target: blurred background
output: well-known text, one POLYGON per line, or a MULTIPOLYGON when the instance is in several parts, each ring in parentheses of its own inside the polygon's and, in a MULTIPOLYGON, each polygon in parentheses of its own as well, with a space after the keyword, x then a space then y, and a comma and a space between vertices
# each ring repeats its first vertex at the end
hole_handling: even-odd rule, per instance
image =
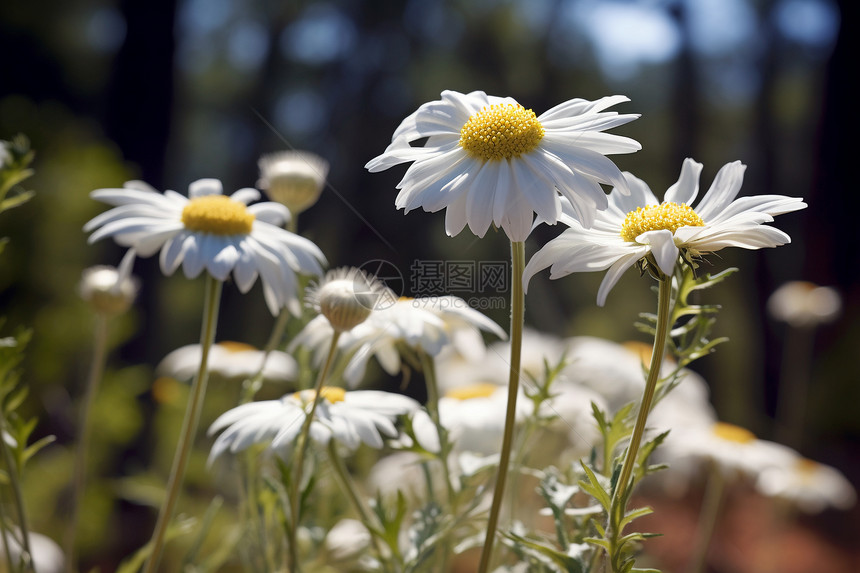
MULTIPOLYGON (((369 175, 362 166, 384 150, 401 119, 446 89, 512 96, 538 114, 565 100, 623 94, 632 100, 613 109, 643 117, 612 132, 640 140, 643 151, 613 159, 648 183, 659 197, 676 179, 685 156, 704 162, 703 190, 723 164, 739 159, 748 165, 742 194, 779 194, 804 197, 810 208, 778 218, 776 224, 793 238, 790 246, 757 252, 727 250, 712 258, 715 272, 734 265, 741 270, 702 299, 723 305, 715 333, 732 340, 693 367, 707 379, 720 417, 774 440, 781 430, 775 419, 781 381, 788 369, 804 380, 806 411, 795 446, 806 456, 838 467, 856 484, 860 483, 860 287, 854 242, 859 198, 852 180, 858 117, 848 86, 856 72, 857 3, 846 0, 359 0, 304 1, 172 0, 32 0, 0 3, 0 140, 25 133, 36 151, 33 202, 2 216, 0 231, 11 239, 0 259, 0 311, 9 327, 24 325, 35 330, 24 369, 32 391, 26 406, 41 419, 37 435, 56 434, 58 443, 40 464, 58 471, 29 484, 34 528, 47 533, 61 531, 55 524, 75 426, 74 408, 87 368, 91 320, 75 289, 82 269, 93 264, 118 264, 123 251, 107 241, 88 247, 81 225, 106 207, 88 198, 89 191, 135 179, 184 193, 195 178, 219 177, 228 191, 256 185, 260 154, 291 148, 314 151, 330 161, 329 188, 299 222, 299 231, 322 247, 333 267, 383 259, 408 276, 415 261, 508 261, 510 248, 504 235, 445 237, 443 215, 414 212, 406 216, 394 209, 395 187, 405 167, 369 175), (838 319, 809 332, 809 360, 785 352, 790 327, 768 316, 765 302, 775 289, 791 279, 835 287, 844 302, 838 319)), ((139 260, 134 270, 144 285, 135 311, 112 323, 112 365, 100 399, 104 425, 94 462, 120 476, 138 473, 169 465, 170 451, 160 454, 153 439, 153 368, 170 350, 199 340, 201 282, 162 276, 155 260, 139 260)), ((601 310, 594 303, 602 272, 549 281, 547 272, 533 279, 527 303, 527 324, 559 336, 594 335, 618 341, 647 339, 632 326, 638 314, 655 308, 649 280, 629 271, 601 310)), ((146 541, 154 515, 136 502, 146 494, 107 477, 86 502, 94 524, 83 536, 82 558, 105 568, 146 541), (115 524, 106 540, 104 523, 115 524)), ((226 287, 218 338, 264 345, 272 324, 257 285, 248 297, 226 287)), ((858 539, 857 511, 819 518, 809 525, 843 544, 858 539)), ((560 230, 542 227, 526 244, 527 257, 560 230)), ((487 312, 506 328, 509 312, 503 308, 487 312)))

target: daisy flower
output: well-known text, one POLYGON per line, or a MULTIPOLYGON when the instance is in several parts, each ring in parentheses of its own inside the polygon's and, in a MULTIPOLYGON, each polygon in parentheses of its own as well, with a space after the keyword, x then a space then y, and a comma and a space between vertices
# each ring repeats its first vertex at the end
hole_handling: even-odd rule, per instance
MULTIPOLYGON (((335 387, 322 387, 309 432, 310 440, 326 445, 332 439, 354 451, 362 442, 377 449, 383 447, 383 437, 394 438, 398 435, 394 422, 398 416, 412 412, 420 407, 413 399, 401 395, 382 391, 348 391, 335 387)), ((217 418, 209 428, 209 436, 222 431, 214 443, 209 456, 210 463, 225 452, 236 453, 256 444, 266 444, 274 451, 281 453, 290 451, 304 423, 306 416, 317 396, 314 390, 306 390, 284 396, 280 399, 246 403, 229 410, 217 418)))
POLYGON ((835 468, 798 456, 786 465, 769 467, 759 475, 756 485, 757 490, 764 495, 787 500, 796 504, 799 509, 806 513, 819 513, 830 507, 845 510, 851 508, 856 501, 856 492, 851 484, 840 471, 835 468))
MULTIPOLYGON (((245 343, 230 341, 220 341, 211 347, 208 358, 208 371, 228 379, 240 379, 249 378, 257 374, 262 366, 263 379, 282 382, 297 380, 298 366, 294 358, 285 352, 273 350, 268 353, 245 343)), ((157 376, 168 376, 177 380, 190 380, 199 369, 202 352, 200 344, 193 344, 181 347, 171 352, 163 358, 156 368, 157 376)))
POLYGON ((581 99, 568 100, 538 116, 509 97, 490 96, 480 91, 465 94, 443 90, 440 100, 423 104, 399 125, 386 151, 366 164, 368 171, 377 172, 402 163, 413 162, 396 188, 400 189, 395 205, 406 212, 420 207, 430 212, 446 209, 446 233, 451 236, 458 235, 466 225, 481 238, 492 224, 503 229, 512 242, 522 242, 529 234, 535 212, 547 223, 554 224, 562 212, 558 193, 567 198, 585 225, 592 220, 594 210, 607 207, 607 200, 600 183, 612 184, 623 191, 627 187, 618 168, 605 155, 638 151, 642 147, 634 140, 602 132, 636 119, 638 115, 603 111, 612 106, 629 100, 623 96, 605 97, 594 102, 581 99), (412 142, 427 137, 424 146, 413 147, 412 142))
POLYGON ((842 300, 838 292, 832 287, 821 286, 805 281, 791 281, 784 284, 774 291, 767 301, 767 310, 773 318, 787 323, 793 327, 806 328, 832 322, 838 318, 842 309, 842 300))
POLYGON ((108 316, 116 315, 126 312, 132 305, 137 295, 139 288, 139 281, 122 270, 106 265, 97 265, 84 270, 78 286, 78 292, 81 298, 90 305, 96 313, 108 316))
POLYGON ((570 227, 538 251, 525 268, 523 280, 526 289, 531 276, 550 266, 552 280, 575 272, 609 270, 600 286, 597 299, 598 305, 603 306, 608 294, 626 269, 647 257, 664 275, 671 276, 680 255, 690 263, 706 254, 732 246, 750 249, 779 246, 790 242, 790 237, 783 231, 763 224, 773 221, 773 216, 806 208, 801 199, 777 195, 754 196, 737 198, 746 168, 740 161, 727 164, 719 171, 708 191, 694 208, 691 204, 697 197, 702 164, 687 158, 683 164, 679 180, 667 190, 663 203, 659 202, 646 184, 629 173, 623 174, 631 193, 627 196, 614 189, 609 196, 609 208, 596 214, 594 222, 581 220, 569 208, 559 219, 570 227))
POLYGON ((710 462, 724 475, 729 477, 748 476, 754 478, 770 467, 783 467, 798 455, 789 447, 777 443, 759 439, 747 429, 728 423, 717 421, 709 424, 694 424, 673 430, 656 451, 658 459, 669 462, 672 472, 681 471, 689 477, 706 462, 710 462))
POLYGON ((259 161, 260 178, 257 185, 266 192, 271 199, 286 206, 292 215, 297 215, 316 203, 323 189, 329 169, 329 162, 314 153, 303 151, 281 151, 262 156, 259 161))
POLYGON ((313 242, 280 228, 290 216, 288 211, 282 204, 267 202, 248 205, 260 198, 260 191, 250 188, 241 189, 229 196, 223 195, 221 182, 215 179, 201 179, 190 184, 188 197, 169 190, 162 194, 143 182, 128 181, 123 189, 100 189, 92 192, 91 197, 115 207, 86 223, 84 230, 91 233, 89 243, 111 236, 121 246, 130 247, 136 255, 147 257, 160 251, 160 266, 165 275, 172 275, 181 265, 186 278, 195 278, 205 269, 214 278, 223 282, 231 273, 241 293, 248 292, 259 275, 262 279, 265 301, 272 314, 277 315, 284 305, 297 315, 300 311, 296 273, 320 275, 326 258, 313 242))
MULTIPOLYGON (((351 357, 344 371, 344 378, 351 385, 357 385, 364 376, 368 360, 374 355, 384 370, 394 376, 400 371, 402 362, 398 346, 403 345, 434 357, 450 346, 459 353, 473 355, 483 353, 484 345, 480 331, 490 332, 502 338, 506 337, 505 332, 494 322, 468 305, 464 299, 452 296, 441 297, 400 298, 390 306, 375 309, 365 321, 341 336, 338 343, 338 348, 351 357)), ((326 318, 321 315, 311 320, 294 340, 291 347, 304 346, 314 349, 317 360, 321 360, 334 331, 326 318)))
POLYGON ((306 297, 308 303, 315 311, 326 319, 334 331, 343 332, 348 331, 365 321, 375 307, 385 301, 394 299, 395 295, 378 280, 357 268, 344 267, 328 271, 321 281, 309 287, 306 297))
MULTIPOLYGON (((440 398, 438 406, 441 425, 448 430, 450 439, 458 452, 466 451, 487 455, 498 452, 502 442, 506 411, 507 389, 494 383, 478 382, 473 384, 449 390, 440 398)), ((419 445, 428 451, 438 452, 440 448, 439 437, 435 426, 425 410, 418 410, 413 417, 413 429, 419 445)), ((516 421, 521 422, 532 412, 532 402, 521 395, 522 399, 517 401, 516 421)))

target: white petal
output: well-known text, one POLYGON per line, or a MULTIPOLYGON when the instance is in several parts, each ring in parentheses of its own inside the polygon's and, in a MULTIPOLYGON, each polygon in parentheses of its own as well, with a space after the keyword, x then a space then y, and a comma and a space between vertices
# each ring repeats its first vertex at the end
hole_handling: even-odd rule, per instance
POLYGON ((658 266, 663 273, 669 276, 672 275, 679 256, 679 251, 674 242, 674 237, 672 232, 668 230, 657 230, 643 233, 636 238, 637 243, 650 245, 650 250, 658 266))
POLYGON ((259 201, 261 197, 260 191, 254 188, 242 188, 230 195, 230 199, 247 205, 255 201, 259 201))
POLYGON ((192 198, 209 195, 219 195, 223 194, 223 187, 220 180, 209 178, 196 180, 189 185, 189 197, 192 198))
POLYGON ((690 205, 697 196, 699 187, 699 180, 703 165, 689 158, 683 161, 681 173, 677 182, 668 189, 664 197, 664 201, 690 205))
POLYGON ((447 235, 452 236, 456 236, 465 228, 467 220, 466 215, 466 204, 469 193, 462 193, 457 199, 446 208, 445 217, 445 227, 447 235))
POLYGON ((694 210, 706 222, 714 218, 734 200, 741 187, 746 166, 739 161, 725 164, 717 174, 710 188, 694 210))
POLYGON ((499 166, 497 162, 487 161, 483 165, 466 194, 466 219, 472 233, 479 237, 483 237, 492 222, 493 216, 493 203, 499 181, 499 166))
POLYGON ((644 253, 631 252, 618 259, 608 270, 598 290, 597 301, 598 306, 604 306, 608 294, 621 277, 625 271, 644 255, 644 253))

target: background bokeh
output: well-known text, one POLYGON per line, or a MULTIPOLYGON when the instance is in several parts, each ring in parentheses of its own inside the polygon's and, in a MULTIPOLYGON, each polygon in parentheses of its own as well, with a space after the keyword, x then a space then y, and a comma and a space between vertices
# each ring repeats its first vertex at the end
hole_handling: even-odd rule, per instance
MULTIPOLYGON (((402 271, 407 292, 414 261, 508 261, 505 235, 445 237, 442 215, 397 212, 392 204, 403 168, 370 175, 362 166, 384 149, 400 120, 444 89, 509 95, 539 113, 567 99, 623 94, 632 100, 615 109, 643 117, 613 132, 640 140, 643 151, 615 158, 619 166, 646 180, 659 196, 676 179, 685 156, 704 162, 704 188, 723 164, 738 159, 748 165, 743 193, 804 196, 810 208, 777 219, 794 240, 789 247, 758 252, 725 251, 712 259, 715 270, 738 265, 740 272, 705 296, 723 306, 716 332, 732 339, 694 367, 707 378, 719 416, 773 439, 780 432, 774 418, 784 360, 785 325, 768 318, 764 302, 784 281, 801 279, 838 288, 845 305, 840 319, 817 330, 808 372, 807 413, 799 448, 805 455, 840 468, 856 484, 860 483, 860 287, 855 242, 859 198, 853 182, 858 117, 849 85, 856 73, 857 3, 849 0, 387 0, 275 1, 203 0, 31 0, 0 3, 0 139, 26 133, 36 151, 35 200, 0 218, 0 234, 12 238, 0 260, 0 313, 12 324, 35 329, 24 371, 33 392, 26 406, 41 418, 38 434, 56 434, 56 473, 35 484, 32 504, 35 522, 47 532, 62 500, 63 448, 74 442, 74 407, 86 371, 91 321, 74 290, 82 269, 93 264, 118 264, 122 251, 107 242, 88 247, 81 225, 106 207, 87 198, 91 190, 137 179, 185 193, 188 183, 202 177, 220 178, 228 191, 256 184, 260 154, 290 148, 312 150, 331 162, 329 186, 317 205, 302 215, 298 230, 322 247, 333 267, 384 259, 402 271)), ((152 367, 171 350, 198 340, 201 283, 159 274, 156 260, 140 260, 134 270, 144 283, 138 307, 113 325, 113 365, 104 389, 102 447, 94 462, 125 476, 154 467, 152 367)), ((594 303, 600 276, 579 275, 551 282, 545 273, 533 280, 527 303, 527 324, 558 335, 596 335, 619 341, 644 338, 632 326, 638 314, 655 306, 649 282, 630 271, 600 310, 594 303)), ((102 484, 113 493, 90 501, 93 523, 121 523, 110 539, 97 538, 98 524, 83 555, 96 565, 134 549, 146 539, 152 518, 134 502, 142 493, 114 480, 102 484)), ((256 286, 248 297, 226 288, 218 337, 263 345, 272 324, 256 286)), ((543 227, 526 243, 527 257, 559 230, 543 227)), ((843 533, 857 521, 854 513, 822 523, 843 533)), ((504 326, 509 315, 504 307, 488 313, 504 326)))

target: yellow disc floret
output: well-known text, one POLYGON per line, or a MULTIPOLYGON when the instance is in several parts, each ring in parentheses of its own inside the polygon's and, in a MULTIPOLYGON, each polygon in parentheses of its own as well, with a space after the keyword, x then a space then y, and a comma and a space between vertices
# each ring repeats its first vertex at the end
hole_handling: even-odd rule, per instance
POLYGON ((713 425, 712 432, 718 437, 724 440, 736 443, 745 444, 753 442, 756 438, 754 434, 747 429, 731 424, 723 422, 717 422, 713 425))
MULTIPOLYGON (((320 389, 319 396, 330 403, 340 402, 345 400, 345 395, 346 391, 342 388, 337 387, 324 386, 320 389)), ((304 404, 309 404, 315 400, 316 396, 316 392, 310 389, 297 392, 293 395, 297 398, 304 404)))
POLYGON ((467 400, 475 398, 485 398, 490 396, 499 389, 498 385, 490 383, 476 383, 471 385, 461 387, 449 390, 445 394, 446 397, 462 400, 467 400))
POLYGON ((497 161, 519 156, 533 151, 544 136, 545 130, 533 111, 516 104, 496 104, 488 106, 471 116, 461 129, 459 144, 470 156, 487 161, 497 161))
POLYGON ((244 204, 223 195, 208 195, 191 199, 182 211, 181 220, 185 228, 191 231, 227 236, 234 235, 247 234, 251 232, 255 216, 249 212, 244 204))
POLYGON ((679 228, 685 226, 704 226, 706 222, 688 205, 670 202, 638 208, 634 211, 628 212, 623 223, 620 235, 625 241, 635 242, 637 236, 648 231, 663 230, 668 230, 674 233, 679 228))

